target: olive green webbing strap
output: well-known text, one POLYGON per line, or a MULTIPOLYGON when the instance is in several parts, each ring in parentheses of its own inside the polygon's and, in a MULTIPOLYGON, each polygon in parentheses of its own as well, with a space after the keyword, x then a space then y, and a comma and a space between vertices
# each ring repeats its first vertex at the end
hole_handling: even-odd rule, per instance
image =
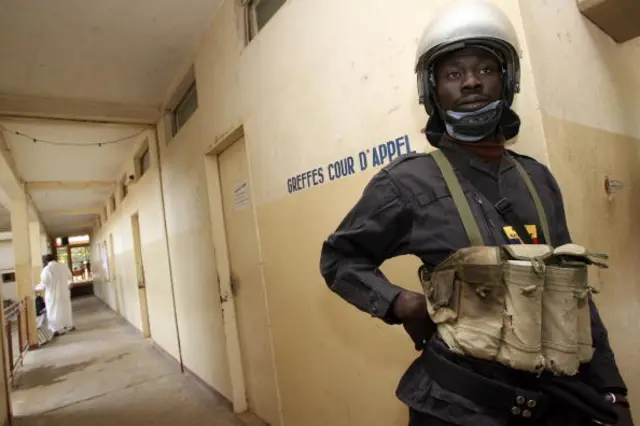
POLYGON ((439 149, 430 154, 433 158, 440 169, 444 179, 447 185, 459 214, 468 237, 472 246, 484 246, 484 241, 477 223, 472 213, 468 201, 465 196, 460 183, 451 164, 444 154, 439 149))
POLYGON ((524 181, 533 200, 535 206, 542 230, 546 245, 552 245, 547 218, 539 195, 529 175, 522 165, 514 158, 512 158, 517 169, 524 181))

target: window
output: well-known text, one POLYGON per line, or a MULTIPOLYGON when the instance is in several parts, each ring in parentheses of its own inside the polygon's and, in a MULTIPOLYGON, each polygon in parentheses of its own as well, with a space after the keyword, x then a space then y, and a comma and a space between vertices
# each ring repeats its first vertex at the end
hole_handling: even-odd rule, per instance
POLYGON ((57 250, 57 259, 58 263, 64 264, 68 266, 69 266, 69 252, 66 248, 63 250, 57 250))
POLYGON ((125 174, 122 178, 120 182, 120 187, 121 191, 120 192, 121 200, 124 200, 128 193, 127 179, 127 175, 125 174))
POLYGON ((146 146, 139 156, 138 159, 138 177, 142 177, 149 168, 150 166, 150 151, 148 146, 146 146))
POLYGON ((245 6, 245 22, 246 40, 248 44, 257 34, 277 12, 287 0, 244 0, 242 4, 245 6))
POLYGON ((71 253, 71 266, 73 272, 80 271, 84 271, 87 265, 90 261, 90 251, 88 246, 83 246, 79 247, 71 247, 70 251, 71 253))
POLYGON ((110 198, 110 201, 111 213, 115 212, 117 207, 116 203, 115 194, 112 194, 110 198))
POLYGON ((84 235, 72 236, 68 238, 69 242, 69 244, 74 245, 85 244, 89 244, 90 242, 90 236, 87 234, 84 235))
POLYGON ((198 98, 195 80, 189 87, 176 106, 173 110, 172 115, 172 131, 174 137, 198 108, 198 98))

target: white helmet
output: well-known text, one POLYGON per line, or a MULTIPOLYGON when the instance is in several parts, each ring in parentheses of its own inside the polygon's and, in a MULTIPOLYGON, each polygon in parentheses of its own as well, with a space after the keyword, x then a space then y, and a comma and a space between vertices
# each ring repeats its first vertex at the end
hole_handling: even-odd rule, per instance
POLYGON ((519 43, 515 29, 506 14, 494 4, 486 0, 455 0, 438 13, 426 27, 419 42, 415 62, 415 71, 417 72, 420 103, 425 105, 428 115, 432 114, 436 106, 436 101, 434 96, 435 80, 433 73, 434 61, 443 54, 469 46, 477 46, 490 50, 501 59, 503 91, 502 98, 508 108, 511 107, 515 93, 519 92, 520 78, 519 43))

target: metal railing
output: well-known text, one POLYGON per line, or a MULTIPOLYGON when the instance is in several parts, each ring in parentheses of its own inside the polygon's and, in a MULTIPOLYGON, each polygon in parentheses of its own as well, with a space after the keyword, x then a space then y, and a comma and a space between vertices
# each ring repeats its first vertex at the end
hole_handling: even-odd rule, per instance
POLYGON ((29 334, 27 314, 27 308, 26 299, 8 305, 4 310, 4 315, 5 337, 6 342, 10 374, 12 384, 14 381, 15 373, 18 368, 23 365, 24 357, 29 349, 29 334))

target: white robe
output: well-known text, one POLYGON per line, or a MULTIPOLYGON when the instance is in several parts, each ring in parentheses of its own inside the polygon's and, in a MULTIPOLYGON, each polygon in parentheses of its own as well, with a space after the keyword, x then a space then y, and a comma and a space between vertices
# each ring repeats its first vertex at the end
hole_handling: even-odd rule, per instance
POLYGON ((73 327, 72 314, 72 309, 69 284, 72 282, 72 274, 67 266, 54 261, 51 261, 43 270, 41 274, 41 284, 45 292, 44 298, 46 309, 47 320, 49 329, 53 332, 62 332, 73 327))

